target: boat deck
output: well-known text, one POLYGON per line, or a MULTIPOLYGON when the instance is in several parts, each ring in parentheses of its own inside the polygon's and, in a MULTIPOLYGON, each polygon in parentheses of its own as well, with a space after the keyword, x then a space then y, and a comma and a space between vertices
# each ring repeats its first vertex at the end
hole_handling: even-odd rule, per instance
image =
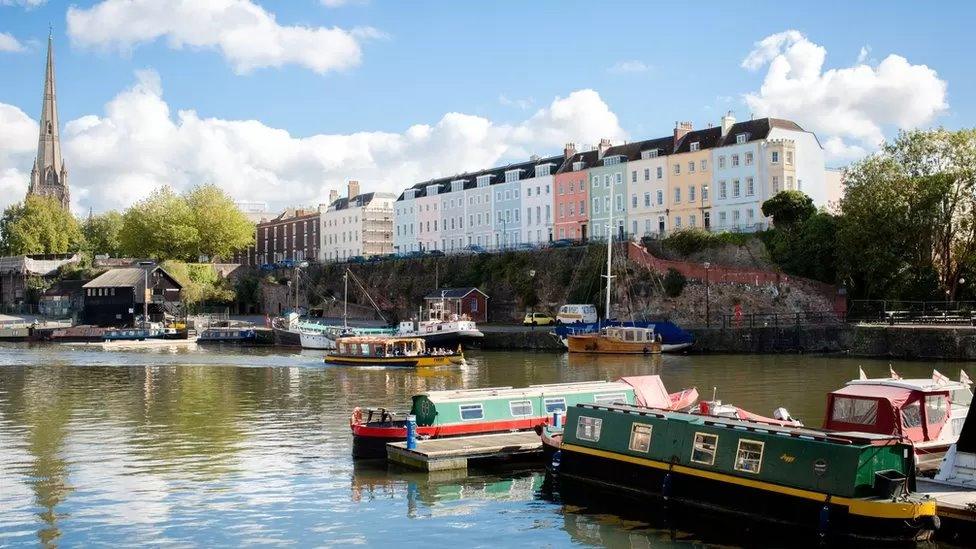
POLYGON ((924 478, 917 478, 917 494, 924 496, 929 496, 937 501, 937 515, 944 520, 948 519, 967 522, 976 525, 976 489, 955 486, 924 478))
POLYGON ((387 443, 387 458, 389 462, 424 471, 436 471, 466 469, 470 460, 479 460, 518 457, 526 458, 540 456, 542 452, 541 438, 534 431, 433 439, 427 440, 418 440, 414 450, 408 450, 405 442, 387 443))

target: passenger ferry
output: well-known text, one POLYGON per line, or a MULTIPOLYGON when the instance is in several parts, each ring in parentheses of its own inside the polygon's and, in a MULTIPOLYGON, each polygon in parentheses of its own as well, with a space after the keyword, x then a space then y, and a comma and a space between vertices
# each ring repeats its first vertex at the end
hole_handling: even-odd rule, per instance
MULTIPOLYGON (((523 388, 501 387, 425 392, 413 396, 409 414, 416 417, 418 438, 436 438, 526 430, 548 424, 554 414, 564 414, 568 407, 580 403, 604 403, 621 402, 667 408, 673 406, 690 407, 697 398, 697 390, 689 389, 673 395, 668 394, 658 375, 625 377, 615 382, 600 381, 535 385, 523 388)), ((406 416, 383 408, 357 408, 353 410, 350 424, 353 436, 353 457, 358 458, 381 458, 386 456, 386 443, 406 440, 406 416)))
POLYGON ((562 447, 552 460, 552 470, 563 501, 583 504, 600 494, 653 513, 647 505, 657 503, 690 508, 697 514, 710 512, 810 534, 812 540, 830 541, 848 537, 864 542, 927 540, 938 526, 935 500, 913 496, 914 468, 910 447, 895 436, 867 433, 835 433, 622 405, 581 404, 569 408, 562 447))
POLYGON ((904 379, 893 377, 851 380, 844 387, 829 394, 824 429, 839 431, 854 431, 895 435, 913 446, 917 466, 922 472, 936 469, 949 447, 957 441, 970 408, 973 394, 968 383, 943 379, 904 379))
POLYGON ((428 348, 425 341, 420 338, 405 338, 364 336, 362 337, 345 337, 337 340, 335 351, 326 355, 324 361, 329 364, 348 365, 423 367, 445 366, 464 363, 464 357, 460 346, 455 350, 441 350, 428 348))

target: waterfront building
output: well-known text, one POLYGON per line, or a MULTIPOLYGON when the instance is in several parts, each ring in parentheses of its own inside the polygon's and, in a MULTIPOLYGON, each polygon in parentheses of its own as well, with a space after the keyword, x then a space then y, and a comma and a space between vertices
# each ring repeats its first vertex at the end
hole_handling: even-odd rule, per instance
POLYGON ((136 267, 111 269, 83 285, 84 295, 84 319, 86 323, 100 326, 127 327, 135 326, 137 318, 142 318, 144 311, 148 312, 149 320, 155 322, 162 321, 166 312, 180 302, 182 286, 167 272, 156 264, 136 267))
POLYGON ((415 196, 420 189, 413 187, 404 191, 394 204, 394 220, 395 224, 394 237, 394 253, 403 254, 419 250, 419 242, 417 238, 417 217, 415 196))
POLYGON ((578 153, 574 144, 568 144, 564 150, 564 162, 554 177, 553 209, 555 218, 553 228, 554 238, 559 239, 585 240, 590 237, 589 230, 589 210, 590 206, 589 179, 589 168, 597 163, 598 150, 592 150, 578 153))
POLYGON ((435 315, 441 318, 448 318, 452 315, 465 315, 475 322, 487 322, 488 318, 487 311, 488 296, 477 287, 466 287, 464 288, 443 288, 432 291, 424 297, 424 308, 428 311, 433 311, 435 315))
POLYGON ((441 249, 447 252, 457 252, 464 248, 466 231, 465 226, 466 208, 464 188, 468 180, 462 176, 450 180, 442 185, 444 191, 441 195, 441 249))
POLYGON ((319 211, 310 209, 287 209, 275 218, 256 224, 256 238, 253 255, 234 258, 238 262, 251 265, 272 264, 284 261, 301 261, 319 258, 319 211))
POLYGON ((520 240, 525 243, 536 245, 548 242, 553 239, 553 194, 554 176, 564 161, 564 155, 545 158, 537 158, 526 178, 520 181, 520 188, 521 204, 523 212, 521 229, 522 233, 520 240))
POLYGON ((626 195, 627 229, 634 238, 664 233, 667 229, 667 218, 668 206, 666 200, 668 189, 668 155, 672 153, 674 141, 673 136, 625 144, 614 150, 626 159, 625 182, 626 195))
POLYGON ((320 205, 318 221, 321 225, 319 246, 322 253, 316 257, 323 260, 339 261, 359 256, 366 257, 393 253, 394 245, 394 218, 393 203, 396 197, 389 193, 361 193, 359 181, 352 180, 347 183, 347 196, 339 199, 335 190, 330 193, 330 203, 326 206, 320 205))
POLYGON ((39 136, 37 154, 31 173, 27 195, 44 196, 53 198, 59 202, 64 209, 69 209, 70 199, 67 170, 61 155, 53 54, 53 35, 49 35, 42 105, 39 124, 39 136))
POLYGON ((491 185, 494 238, 493 247, 498 248, 505 248, 519 244, 521 235, 521 188, 520 181, 531 166, 523 164, 512 164, 501 169, 500 180, 491 185))
POLYGON ((443 250, 440 233, 441 225, 439 210, 442 181, 432 180, 423 184, 415 199, 417 210, 418 242, 421 250, 425 251, 434 250, 443 250))
POLYGON ((711 177, 713 172, 711 150, 719 143, 722 136, 721 128, 715 127, 694 131, 690 123, 684 122, 677 125, 674 131, 675 150, 668 158, 668 189, 666 196, 668 207, 666 215, 669 230, 680 230, 686 228, 710 228, 709 196, 711 177))
POLYGON ((626 190, 624 183, 625 157, 619 153, 621 149, 613 147, 608 139, 602 139, 597 149, 597 163, 588 170, 590 202, 591 208, 589 222, 591 229, 591 237, 597 239, 607 238, 610 229, 609 222, 612 209, 615 237, 619 238, 623 236, 626 219, 626 212, 624 206, 624 197, 626 190))
POLYGON ((491 171, 472 174, 465 188, 464 195, 468 222, 466 232, 467 245, 486 247, 490 245, 493 240, 492 207, 491 190, 490 185, 495 176, 491 171))

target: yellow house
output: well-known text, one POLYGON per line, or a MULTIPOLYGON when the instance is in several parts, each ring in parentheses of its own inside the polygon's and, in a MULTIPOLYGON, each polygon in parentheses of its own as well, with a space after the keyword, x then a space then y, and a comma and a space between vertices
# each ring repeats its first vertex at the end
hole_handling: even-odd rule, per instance
POLYGON ((713 167, 711 163, 711 150, 721 139, 721 128, 717 127, 694 131, 690 122, 683 122, 676 125, 674 133, 675 152, 668 156, 668 175, 667 208, 668 229, 672 231, 692 227, 711 228, 709 193, 713 167))

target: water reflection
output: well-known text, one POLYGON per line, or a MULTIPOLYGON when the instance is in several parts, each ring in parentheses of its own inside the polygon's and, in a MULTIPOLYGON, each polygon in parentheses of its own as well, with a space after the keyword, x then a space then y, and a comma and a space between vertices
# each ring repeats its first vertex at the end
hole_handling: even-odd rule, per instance
MULTIPOLYGON (((810 425, 821 422, 825 393, 855 376, 859 365, 870 373, 887 371, 888 362, 806 357, 616 357, 534 353, 472 353, 467 366, 426 370, 325 367, 319 354, 231 348, 107 352, 21 345, 0 349, 0 545, 35 544, 47 545, 191 545, 364 543, 377 546, 394 540, 475 546, 507 542, 537 545, 604 544, 637 547, 694 540, 647 523, 625 521, 609 515, 581 513, 542 497, 542 474, 521 470, 463 475, 424 475, 355 464, 350 459, 349 413, 353 406, 367 404, 406 409, 412 394, 427 390, 576 381, 659 373, 671 391, 696 384, 706 396, 715 385, 721 398, 764 414, 783 403, 810 425)), ((929 376, 933 367, 955 374, 958 367, 927 363, 894 363, 893 367, 906 376, 929 376)))

